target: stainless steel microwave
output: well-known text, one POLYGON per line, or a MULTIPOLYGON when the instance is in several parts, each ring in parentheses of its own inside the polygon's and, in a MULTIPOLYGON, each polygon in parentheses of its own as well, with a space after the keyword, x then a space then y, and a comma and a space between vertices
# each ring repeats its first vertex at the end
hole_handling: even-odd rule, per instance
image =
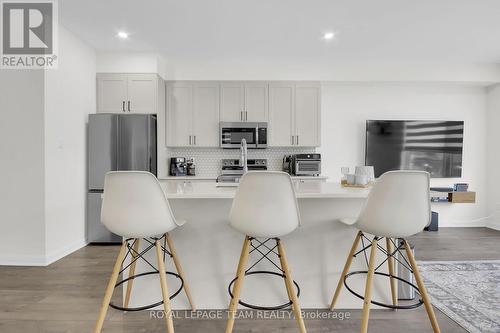
POLYGON ((221 148, 240 148, 242 138, 246 140, 248 148, 259 149, 266 148, 268 139, 267 130, 267 122, 220 122, 219 126, 220 130, 219 137, 221 148))

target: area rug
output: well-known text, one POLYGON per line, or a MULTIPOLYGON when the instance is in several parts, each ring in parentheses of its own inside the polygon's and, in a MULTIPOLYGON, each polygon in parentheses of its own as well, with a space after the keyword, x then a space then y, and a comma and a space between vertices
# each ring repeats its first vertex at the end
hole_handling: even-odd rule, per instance
POLYGON ((471 333, 500 333, 500 261, 461 261, 439 262, 418 262, 421 274, 434 306, 471 333))

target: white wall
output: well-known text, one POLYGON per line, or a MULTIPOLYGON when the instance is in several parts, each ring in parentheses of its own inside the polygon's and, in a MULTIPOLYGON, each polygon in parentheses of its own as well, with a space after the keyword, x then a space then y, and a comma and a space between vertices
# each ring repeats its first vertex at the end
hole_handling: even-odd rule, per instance
POLYGON ((486 207, 486 128, 486 89, 479 87, 436 84, 396 83, 350 83, 346 84, 324 84, 322 91, 322 146, 319 150, 323 158, 323 173, 334 179, 340 179, 340 167, 346 166, 364 165, 365 123, 366 119, 418 119, 465 120, 464 139, 463 174, 462 179, 432 179, 432 186, 447 186, 459 181, 469 182, 472 190, 477 191, 477 204, 453 204, 443 203, 433 204, 433 208, 440 213, 440 225, 445 226, 464 226, 485 225, 486 207))
POLYGON ((180 59, 166 59, 162 77, 169 80, 315 80, 337 82, 429 82, 480 84, 487 85, 500 82, 500 65, 491 64, 413 63, 378 62, 374 63, 365 62, 361 63, 308 61, 294 62, 285 60, 273 61, 262 61, 258 59, 239 59, 220 61, 216 59, 208 59, 204 61, 192 61, 180 59))
POLYGON ((0 265, 46 265, 85 245, 86 151, 86 126, 88 114, 95 112, 95 79, 96 67, 95 52, 60 25, 59 30, 59 68, 45 71, 11 70, 0 70, 0 154, 2 161, 0 168, 0 218, 2 237, 0 244, 0 265))
MULTIPOLYGON (((463 167, 463 177, 459 179, 432 179, 433 186, 448 186, 458 181, 468 182, 477 193, 477 204, 434 204, 433 209, 440 212, 440 224, 448 226, 486 226, 487 214, 486 160, 486 91, 485 86, 500 81, 500 66, 493 64, 406 64, 390 63, 338 64, 275 62, 264 62, 257 59, 226 61, 222 62, 210 59, 205 61, 185 61, 181 59, 167 59, 162 77, 172 80, 322 80, 324 84, 322 95, 322 146, 320 150, 323 154, 323 173, 334 180, 340 177, 340 167, 346 165, 354 166, 364 163, 364 123, 366 119, 386 118, 391 119, 456 119, 465 121, 465 133, 463 167)), ((139 62, 129 61, 125 57, 111 55, 98 56, 98 71, 118 71, 111 64, 120 63, 120 69, 126 72, 143 71, 156 68, 161 72, 154 56, 140 58, 139 62)))
POLYGON ((499 173, 500 167, 500 131, 498 127, 500 123, 500 85, 496 85, 488 88, 488 93, 487 124, 487 162, 486 160, 488 178, 487 183, 487 206, 489 218, 488 225, 493 228, 500 230, 500 177, 499 173))
POLYGON ((43 71, 20 70, 0 70, 0 154, 1 158, 0 171, 0 225, 2 238, 0 242, 0 264, 16 264, 21 262, 25 264, 38 265, 44 263, 44 246, 45 242, 44 221, 44 160, 43 147, 44 143, 43 110, 44 93, 43 86, 44 75, 43 71))
POLYGON ((157 73, 163 77, 166 71, 166 63, 164 58, 155 53, 127 52, 109 52, 101 51, 97 53, 97 60, 96 69, 98 73, 157 73))
POLYGON ((54 261, 86 244, 86 205, 86 186, 87 182, 86 163, 86 126, 89 113, 95 113, 96 103, 96 89, 95 85, 96 61, 95 51, 62 26, 59 29, 59 66, 57 70, 50 70, 46 71, 45 90, 45 210, 46 232, 46 257, 48 262, 54 261))

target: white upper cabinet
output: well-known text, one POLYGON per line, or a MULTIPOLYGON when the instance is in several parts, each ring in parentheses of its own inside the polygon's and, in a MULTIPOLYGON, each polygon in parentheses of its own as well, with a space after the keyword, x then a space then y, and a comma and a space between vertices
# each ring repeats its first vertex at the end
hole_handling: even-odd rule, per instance
POLYGON ((243 121, 262 122, 268 122, 268 90, 267 83, 263 82, 225 82, 220 84, 220 120, 228 122, 239 122, 243 121))
POLYGON ((128 83, 126 75, 106 74, 98 74, 97 81, 97 113, 121 113, 126 111, 126 103, 128 99, 127 94, 127 87, 128 83))
POLYGON ((244 117, 244 121, 259 122, 268 122, 268 84, 263 82, 250 82, 244 84, 245 98, 244 117))
MULTIPOLYGON (((239 82, 185 81, 171 81, 166 83, 166 110, 164 118, 159 114, 165 135, 161 137, 167 147, 219 147, 219 122, 268 122, 268 145, 276 147, 315 147, 320 146, 320 132, 321 90, 320 84, 316 82, 295 81, 271 82, 244 81, 239 82)), ((147 83, 140 81, 135 83, 146 91, 147 83)), ((146 110, 148 105, 145 98, 142 109, 146 110)))
POLYGON ((192 134, 193 98, 193 89, 192 84, 176 82, 177 83, 167 83, 166 88, 167 93, 166 98, 166 146, 189 146, 192 141, 191 132, 192 134))
POLYGON ((148 114, 157 113, 157 78, 155 75, 133 74, 128 77, 128 101, 127 110, 133 113, 144 113, 148 114))
POLYGON ((228 122, 238 122, 244 120, 244 87, 243 83, 237 82, 229 82, 220 84, 220 120, 228 122))
POLYGON ((219 147, 219 110, 220 106, 219 87, 218 83, 202 82, 199 83, 194 83, 194 94, 193 99, 194 103, 193 108, 193 145, 201 147, 219 147))
POLYGON ((97 113, 142 113, 151 114, 158 113, 158 76, 155 74, 109 74, 99 73, 97 76, 97 113))
POLYGON ((320 146, 320 121, 321 89, 319 83, 297 82, 281 82, 277 83, 270 83, 269 90, 269 108, 270 146, 282 146, 315 147, 320 146))
POLYGON ((269 145, 276 146, 289 146, 293 144, 294 126, 293 120, 295 87, 291 84, 271 83, 269 86, 269 145))
POLYGON ((321 107, 321 89, 319 85, 310 85, 300 83, 302 84, 296 84, 295 91, 295 145, 298 146, 309 147, 320 146, 321 134, 320 127, 321 107))
POLYGON ((205 82, 173 82, 167 84, 166 137, 166 146, 175 147, 195 146, 198 147, 219 147, 218 137, 219 119, 219 86, 217 83, 205 82))

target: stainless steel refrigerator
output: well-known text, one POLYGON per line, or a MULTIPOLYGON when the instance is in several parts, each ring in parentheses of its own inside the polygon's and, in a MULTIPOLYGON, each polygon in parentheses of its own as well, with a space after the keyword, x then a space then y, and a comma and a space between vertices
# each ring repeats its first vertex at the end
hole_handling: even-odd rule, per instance
POLYGON ((90 114, 88 128, 88 183, 87 206, 87 241, 93 243, 104 243, 121 242, 121 238, 107 230, 100 221, 101 205, 101 196, 103 192, 105 174, 109 171, 133 170, 142 171, 148 171, 156 175, 157 167, 156 158, 157 154, 156 115, 142 114, 130 114, 126 115, 116 114, 90 114))

